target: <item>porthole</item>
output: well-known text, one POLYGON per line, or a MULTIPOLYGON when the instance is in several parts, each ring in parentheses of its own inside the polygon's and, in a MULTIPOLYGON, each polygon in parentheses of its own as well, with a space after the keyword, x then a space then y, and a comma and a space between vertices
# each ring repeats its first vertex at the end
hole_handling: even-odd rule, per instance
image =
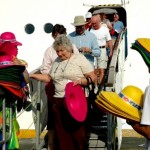
POLYGON ((44 26, 44 31, 47 33, 51 33, 53 28, 53 25, 50 23, 46 23, 44 26))
POLYGON ((35 28, 33 24, 29 24, 25 25, 25 32, 28 34, 32 34, 34 32, 35 28))

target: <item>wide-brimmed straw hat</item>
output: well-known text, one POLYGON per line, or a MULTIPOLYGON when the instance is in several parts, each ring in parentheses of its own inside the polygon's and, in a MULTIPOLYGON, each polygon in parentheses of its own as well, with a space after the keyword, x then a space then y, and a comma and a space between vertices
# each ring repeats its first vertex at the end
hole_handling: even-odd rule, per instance
POLYGON ((21 85, 23 81, 23 77, 22 73, 24 72, 25 68, 25 66, 19 65, 2 65, 4 66, 0 66, 0 86, 4 88, 14 95, 20 98, 24 97, 23 96, 23 92, 22 87, 21 85))
POLYGON ((84 18, 84 16, 75 16, 74 21, 74 23, 71 23, 72 25, 77 26, 81 26, 87 24, 87 23, 84 18))
POLYGON ((75 120, 79 122, 83 122, 85 119, 87 115, 87 103, 84 91, 80 85, 73 86, 73 82, 68 82, 70 83, 67 83, 65 90, 65 100, 66 106, 70 114, 75 120))
POLYGON ((109 92, 103 91, 97 96, 96 103, 101 109, 112 114, 120 117, 123 118, 138 122, 140 122, 141 117, 141 113, 143 105, 143 98, 144 94, 142 90, 135 86, 131 85, 126 87, 118 94, 114 92, 109 92))

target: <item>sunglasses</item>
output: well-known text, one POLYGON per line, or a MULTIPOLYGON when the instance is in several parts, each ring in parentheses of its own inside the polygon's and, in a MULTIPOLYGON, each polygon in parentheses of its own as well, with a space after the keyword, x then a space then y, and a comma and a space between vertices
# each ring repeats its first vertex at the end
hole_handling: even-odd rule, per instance
POLYGON ((79 29, 84 29, 84 26, 77 26, 74 28, 79 29))

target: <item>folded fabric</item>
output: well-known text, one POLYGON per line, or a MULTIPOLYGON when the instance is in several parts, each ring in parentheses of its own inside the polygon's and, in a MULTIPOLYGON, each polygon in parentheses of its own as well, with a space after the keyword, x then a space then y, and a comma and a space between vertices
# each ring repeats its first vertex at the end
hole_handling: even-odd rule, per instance
POLYGON ((25 69, 25 66, 19 65, 2 65, 4 66, 0 66, 0 86, 1 86, 16 96, 20 97, 20 99, 23 95, 22 87, 21 85, 23 81, 22 82, 23 78, 22 80, 22 75, 25 69))

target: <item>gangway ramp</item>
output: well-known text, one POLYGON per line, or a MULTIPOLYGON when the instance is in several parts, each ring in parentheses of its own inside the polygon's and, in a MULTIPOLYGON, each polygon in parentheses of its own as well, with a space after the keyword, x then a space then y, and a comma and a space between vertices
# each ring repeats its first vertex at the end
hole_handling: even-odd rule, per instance
MULTIPOLYGON (((120 149, 122 140, 122 123, 120 118, 110 115, 112 114, 102 112, 98 112, 100 113, 99 116, 102 115, 102 116, 93 126, 94 129, 95 127, 94 136, 93 138, 93 131, 92 131, 90 140, 91 142, 89 143, 96 143, 95 146, 92 144, 89 145, 90 150, 95 150, 95 148, 111 150, 115 150, 120 149), (102 143, 98 142, 101 141, 102 143)), ((127 34, 127 30, 126 29, 122 31, 116 40, 114 47, 113 55, 111 60, 106 71, 105 78, 105 91, 113 91, 117 93, 118 93, 122 90, 123 86, 124 70, 124 64, 126 59, 127 53, 127 37, 126 39, 127 34)))

